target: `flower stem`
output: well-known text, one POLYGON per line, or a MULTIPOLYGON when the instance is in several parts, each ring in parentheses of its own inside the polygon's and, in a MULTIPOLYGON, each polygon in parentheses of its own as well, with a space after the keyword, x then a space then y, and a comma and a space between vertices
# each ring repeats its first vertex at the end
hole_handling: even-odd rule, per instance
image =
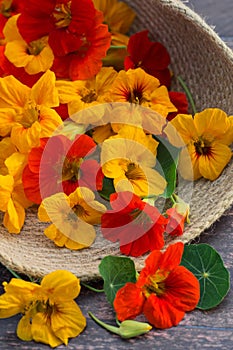
POLYGON ((128 47, 125 45, 112 45, 111 44, 110 49, 125 49, 128 47))
POLYGON ((120 335, 119 330, 119 328, 114 326, 109 325, 103 322, 96 317, 89 311, 88 313, 91 318, 99 325, 109 331, 118 335, 120 335))
POLYGON ((194 115, 197 113, 196 107, 191 93, 189 89, 183 79, 179 76, 177 76, 177 79, 181 85, 184 90, 189 101, 193 111, 194 115))
POLYGON ((7 269, 14 277, 18 279, 22 279, 16 272, 11 269, 7 267, 6 266, 7 269))
POLYGON ((83 282, 81 282, 81 285, 87 288, 92 291, 99 293, 105 292, 104 291, 104 289, 97 289, 93 287, 92 287, 87 284, 83 282))

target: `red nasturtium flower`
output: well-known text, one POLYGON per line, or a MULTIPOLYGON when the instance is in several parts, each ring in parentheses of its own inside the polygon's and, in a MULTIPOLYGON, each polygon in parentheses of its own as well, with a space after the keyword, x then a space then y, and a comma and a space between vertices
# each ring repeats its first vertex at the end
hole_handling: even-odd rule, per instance
POLYGON ((125 58, 124 63, 125 70, 138 68, 139 67, 145 70, 149 74, 155 77, 160 81, 161 85, 164 85, 169 88, 171 81, 171 75, 168 67, 170 63, 170 58, 169 54, 167 50, 161 43, 157 42, 152 42, 148 37, 149 30, 145 30, 135 34, 130 37, 127 48, 129 55, 125 58))
POLYGON ((183 234, 185 221, 186 222, 190 223, 189 218, 189 212, 190 208, 189 205, 180 198, 178 196, 174 195, 174 196, 177 201, 173 206, 172 208, 167 209, 166 213, 168 216, 168 222, 166 228, 166 232, 172 236, 179 236, 183 234))
POLYGON ((59 135, 48 138, 41 139, 40 146, 32 149, 29 154, 28 159, 28 164, 24 169, 22 178, 25 193, 28 198, 35 203, 40 204, 43 198, 47 197, 57 192, 63 192, 68 195, 74 191, 79 186, 85 186, 93 190, 99 190, 102 186, 102 174, 100 166, 95 159, 84 159, 95 151, 96 145, 92 139, 86 135, 78 135, 73 142, 63 135, 59 135))
POLYGON ((68 1, 66 0, 40 0, 40 7, 32 0, 28 0, 26 5, 23 9, 17 22, 18 28, 21 35, 27 43, 29 43, 44 36, 48 36, 48 42, 52 50, 55 57, 52 69, 59 78, 71 78, 72 80, 81 79, 89 79, 99 72, 102 66, 102 58, 105 57, 107 51, 110 46, 111 39, 111 35, 108 31, 108 26, 103 23, 103 14, 94 8, 92 0, 81 0, 77 1, 73 0, 68 1))
POLYGON ((185 93, 173 91, 169 91, 169 95, 170 101, 174 104, 177 109, 177 111, 175 112, 169 112, 166 118, 169 121, 173 119, 178 114, 187 114, 188 112, 188 101, 185 93))
POLYGON ((165 252, 154 250, 148 257, 145 262, 145 266, 141 272, 136 283, 129 282, 117 292, 114 302, 114 306, 118 320, 122 321, 135 318, 139 314, 143 313, 149 322, 157 328, 165 329, 177 325, 183 319, 185 312, 193 310, 198 303, 200 296, 200 289, 198 280, 189 270, 182 266, 179 266, 183 252, 183 243, 179 242, 169 246, 165 252))
POLYGON ((110 241, 115 242, 119 240, 120 250, 124 255, 139 256, 155 249, 161 249, 164 245, 163 235, 167 221, 166 218, 161 215, 158 209, 141 200, 138 196, 130 192, 126 191, 125 192, 113 193, 110 197, 110 203, 113 210, 109 210, 101 216, 101 228, 103 236, 110 241))

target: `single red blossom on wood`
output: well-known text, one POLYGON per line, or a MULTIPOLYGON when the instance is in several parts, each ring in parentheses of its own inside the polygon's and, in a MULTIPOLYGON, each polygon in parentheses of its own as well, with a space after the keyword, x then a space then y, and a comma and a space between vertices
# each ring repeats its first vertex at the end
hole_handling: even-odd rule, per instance
POLYGON ((74 191, 79 186, 87 187, 93 190, 101 190, 103 175, 100 169, 100 164, 95 160, 85 158, 95 151, 96 146, 93 140, 88 135, 78 135, 73 142, 61 134, 50 138, 43 138, 39 147, 34 148, 30 151, 28 159, 28 164, 24 169, 22 178, 25 193, 28 198, 35 203, 40 204, 43 199, 57 192, 63 192, 68 195, 74 191))
POLYGON ((135 34, 130 37, 127 48, 129 55, 125 58, 124 63, 125 70, 131 69, 135 69, 139 67, 145 70, 149 74, 159 79, 161 85, 164 85, 169 88, 171 81, 171 76, 170 71, 168 67, 170 63, 170 57, 168 52, 166 48, 161 43, 157 42, 152 42, 148 37, 149 30, 145 30, 135 34))
POLYGON ((170 91, 169 94, 170 101, 174 104, 177 109, 177 111, 175 112, 169 112, 166 118, 169 121, 173 119, 178 114, 187 114, 188 112, 188 101, 185 93, 173 91, 170 91))
POLYGON ((141 200, 138 196, 130 192, 127 191, 123 192, 115 193, 110 196, 110 203, 113 210, 109 210, 103 214, 101 221, 101 228, 103 236, 107 239, 113 242, 119 241, 120 250, 123 254, 137 257, 155 249, 161 249, 164 245, 163 235, 167 221, 160 213, 158 209, 141 200))
POLYGON ((141 272, 136 283, 126 283, 126 285, 118 290, 113 304, 119 321, 123 321, 127 319, 132 319, 142 313, 146 316, 147 319, 154 327, 163 329, 175 326, 181 321, 187 311, 193 310, 199 302, 200 294, 200 288, 198 279, 187 269, 183 266, 179 266, 182 257, 184 245, 180 242, 169 246, 165 252, 161 252, 157 250, 152 251, 145 262, 145 266, 141 272))

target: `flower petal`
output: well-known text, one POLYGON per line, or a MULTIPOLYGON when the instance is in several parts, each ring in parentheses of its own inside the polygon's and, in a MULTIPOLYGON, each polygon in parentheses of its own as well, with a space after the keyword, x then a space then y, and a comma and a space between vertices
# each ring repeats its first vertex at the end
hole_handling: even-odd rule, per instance
POLYGON ((80 289, 80 284, 79 280, 75 275, 68 271, 64 270, 57 270, 48 274, 42 279, 41 283, 41 287, 45 290, 48 295, 50 299, 59 300, 71 300, 75 298, 79 295, 80 289))
POLYGON ((213 181, 218 178, 221 173, 230 160, 232 156, 232 153, 229 147, 223 144, 215 142, 214 141, 211 145, 210 155, 204 155, 200 156, 198 160, 199 164, 199 169, 202 176, 208 179, 213 181))
POLYGON ((119 321, 123 321, 127 319, 132 319, 141 314, 143 307, 144 302, 145 300, 141 291, 134 283, 130 282, 126 283, 124 287, 120 288, 116 294, 113 305, 117 315, 117 317, 119 321))
POLYGON ((76 337, 83 331, 86 326, 86 320, 78 306, 75 301, 68 301, 70 302, 65 302, 58 304, 56 302, 56 308, 51 316, 51 327, 54 333, 58 338, 62 340, 63 343, 67 345, 68 341, 68 338, 72 337, 76 337))

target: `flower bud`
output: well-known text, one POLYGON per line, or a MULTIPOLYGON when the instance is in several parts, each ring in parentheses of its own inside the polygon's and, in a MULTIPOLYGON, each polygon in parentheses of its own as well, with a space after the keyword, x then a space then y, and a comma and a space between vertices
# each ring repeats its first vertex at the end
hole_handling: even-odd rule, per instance
POLYGON ((144 334, 148 332, 152 329, 152 326, 147 323, 135 321, 133 320, 124 320, 120 325, 119 329, 119 333, 122 338, 130 338, 138 336, 144 334))

